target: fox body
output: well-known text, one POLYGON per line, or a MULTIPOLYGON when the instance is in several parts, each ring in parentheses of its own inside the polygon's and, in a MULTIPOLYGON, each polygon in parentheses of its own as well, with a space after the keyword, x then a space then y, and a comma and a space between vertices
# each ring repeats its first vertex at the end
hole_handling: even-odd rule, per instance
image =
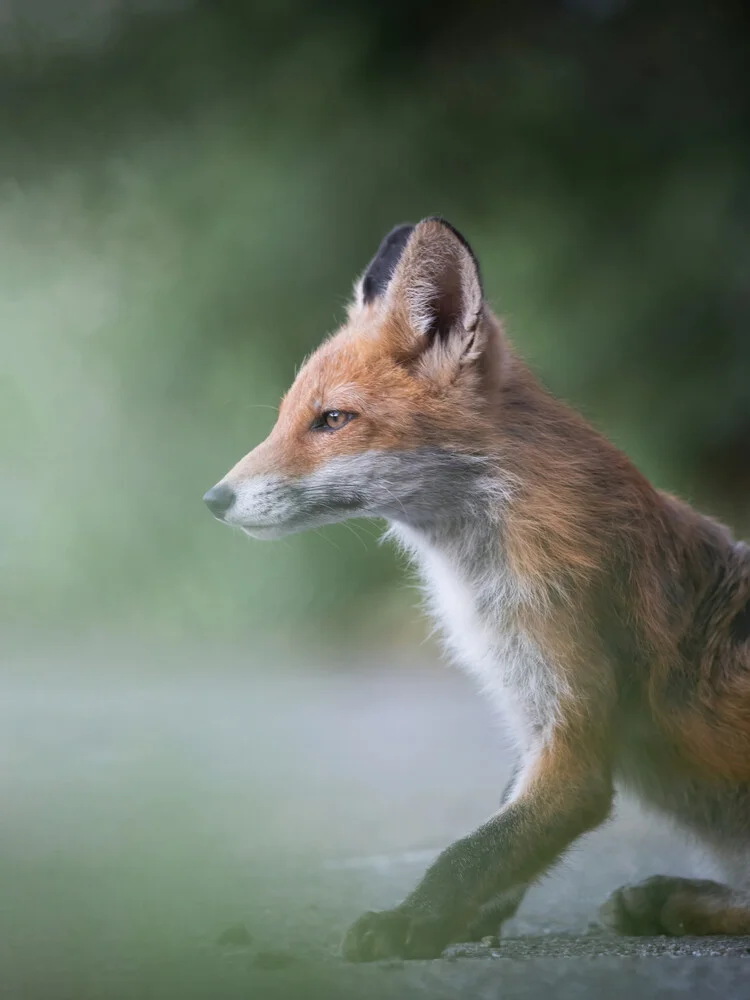
POLYGON ((722 526, 651 486, 622 453, 542 387, 513 351, 484 297, 478 262, 464 238, 443 219, 433 218, 390 232, 357 285, 346 323, 307 360, 282 403, 275 429, 205 496, 216 517, 265 539, 356 516, 385 518, 391 536, 415 561, 450 650, 506 714, 518 748, 518 763, 499 812, 441 854, 409 897, 391 911, 366 913, 348 932, 343 949, 354 960, 437 955, 448 942, 491 934, 517 908, 529 883, 550 867, 576 838, 608 818, 616 785, 625 787, 693 832, 728 866, 728 884, 658 876, 614 892, 600 911, 604 922, 623 933, 750 933, 750 549, 722 526))

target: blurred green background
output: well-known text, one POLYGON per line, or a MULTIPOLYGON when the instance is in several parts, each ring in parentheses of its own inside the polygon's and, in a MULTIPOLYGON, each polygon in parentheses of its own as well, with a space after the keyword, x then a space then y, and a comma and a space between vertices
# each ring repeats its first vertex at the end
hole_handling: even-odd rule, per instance
POLYGON ((743 528, 750 512, 750 103, 747 5, 714 0, 644 3, 610 0, 445 4, 416 0, 357 3, 328 0, 163 0, 30 0, 4 6, 0 26, 0 427, 2 618, 13 633, 116 631, 142 635, 263 638, 315 631, 375 636, 414 616, 412 594, 393 586, 401 573, 392 553, 374 543, 377 530, 339 527, 275 544, 248 542, 214 523, 202 506, 201 494, 270 430, 276 405, 304 354, 341 321, 352 282, 392 224, 441 212, 466 233, 480 255, 489 294, 520 350, 549 384, 613 437, 660 486, 681 492, 743 528))

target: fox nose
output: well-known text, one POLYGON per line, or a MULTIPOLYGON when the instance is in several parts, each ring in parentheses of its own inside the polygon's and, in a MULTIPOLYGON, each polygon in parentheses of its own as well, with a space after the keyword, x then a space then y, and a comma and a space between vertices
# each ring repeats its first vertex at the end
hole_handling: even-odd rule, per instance
POLYGON ((224 483, 219 483, 211 488, 203 497, 204 501, 214 515, 219 518, 227 512, 234 502, 235 498, 235 494, 231 487, 224 483))

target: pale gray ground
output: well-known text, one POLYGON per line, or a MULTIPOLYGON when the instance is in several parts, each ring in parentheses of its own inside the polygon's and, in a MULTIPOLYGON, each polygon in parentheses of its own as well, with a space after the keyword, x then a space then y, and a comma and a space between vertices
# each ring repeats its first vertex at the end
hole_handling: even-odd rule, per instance
POLYGON ((750 996, 750 941, 621 939, 589 930, 600 901, 618 884, 655 873, 711 872, 667 827, 621 802, 616 820, 581 843, 555 873, 533 890, 499 950, 459 949, 441 961, 349 966, 335 955, 345 926, 364 909, 393 905, 408 891, 435 852, 495 809, 511 760, 489 709, 462 676, 441 666, 398 663, 319 668, 322 654, 311 651, 304 666, 276 665, 266 656, 261 669, 248 654, 193 649, 187 654, 113 651, 104 646, 81 654, 5 655, 0 704, 0 885, 0 993, 13 998, 145 998, 315 996, 547 996, 750 996))

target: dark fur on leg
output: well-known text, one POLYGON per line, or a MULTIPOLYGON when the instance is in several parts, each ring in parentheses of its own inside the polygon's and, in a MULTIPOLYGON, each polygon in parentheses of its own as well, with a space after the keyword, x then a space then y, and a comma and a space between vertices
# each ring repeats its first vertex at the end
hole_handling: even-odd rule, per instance
POLYGON ((621 887, 612 894, 600 909, 600 917, 605 925, 623 935, 727 935, 750 934, 750 895, 736 891, 726 885, 708 880, 698 880, 664 876, 654 876, 640 883, 621 887))

